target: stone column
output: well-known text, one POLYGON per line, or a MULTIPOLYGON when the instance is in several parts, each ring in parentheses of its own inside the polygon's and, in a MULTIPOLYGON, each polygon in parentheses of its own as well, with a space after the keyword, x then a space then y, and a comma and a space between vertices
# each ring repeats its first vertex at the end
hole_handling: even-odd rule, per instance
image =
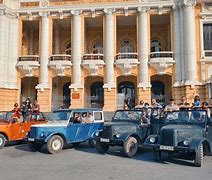
POLYGON ((5 86, 5 82, 6 80, 5 81, 6 76, 5 72, 6 58, 6 51, 5 44, 6 38, 5 40, 6 34, 6 24, 5 20, 4 11, 2 10, 0 10, 0 28, 1 26, 0 31, 0 78, 1 76, 0 81, 0 88, 4 87, 5 86))
POLYGON ((182 80, 181 63, 181 52, 180 35, 180 15, 179 8, 175 6, 174 5, 173 12, 173 17, 174 25, 173 23, 174 28, 173 26, 174 34, 174 51, 175 67, 175 81, 174 85, 175 87, 179 86, 182 80))
POLYGON ((81 51, 82 39, 82 35, 81 33, 82 29, 81 24, 81 20, 80 11, 72 11, 72 16, 73 14, 72 21, 72 36, 72 45, 71 43, 72 49, 72 56, 73 66, 72 77, 72 81, 71 88, 77 90, 78 88, 82 88, 81 79, 81 56, 82 52, 81 51))
POLYGON ((185 47, 184 40, 184 19, 183 6, 181 2, 179 5, 180 11, 179 9, 180 19, 180 54, 181 68, 180 66, 181 70, 181 85, 184 85, 185 81, 185 52, 184 45, 185 47))
POLYGON ((140 63, 139 68, 139 82, 138 87, 143 88, 144 90, 148 87, 150 87, 148 72, 148 44, 148 28, 147 15, 147 11, 150 9, 147 7, 142 7, 137 9, 139 13, 138 16, 138 58, 140 63))
POLYGON ((28 51, 29 55, 33 55, 34 53, 34 48, 33 50, 34 46, 33 48, 34 38, 34 31, 32 21, 31 24, 29 35, 29 53, 28 51))
POLYGON ((194 86, 197 82, 197 73, 196 46, 195 27, 195 20, 194 7, 196 4, 196 2, 192 0, 184 0, 184 31, 185 37, 184 35, 185 45, 185 67, 186 69, 185 74, 186 80, 185 85, 189 85, 194 86))
POLYGON ((41 17, 40 35, 41 39, 40 40, 40 72, 39 83, 36 87, 36 89, 44 89, 49 88, 49 76, 48 69, 49 51, 49 24, 49 18, 47 13, 43 13, 41 17))
POLYGON ((55 44, 54 50, 54 54, 60 54, 60 26, 56 27, 58 26, 53 27, 55 28, 54 31, 55 29, 54 36, 54 46, 55 44))
POLYGON ((115 82, 114 63, 115 43, 115 29, 116 29, 114 19, 115 18, 113 14, 116 11, 113 9, 104 9, 105 16, 104 31, 104 52, 105 68, 105 72, 104 87, 103 85, 104 91, 104 111, 114 111, 114 110, 116 107, 116 96, 117 94, 115 82))
POLYGON ((104 42, 105 40, 104 47, 105 45, 104 50, 105 68, 105 83, 103 87, 106 88, 110 89, 115 87, 114 74, 114 61, 115 43, 114 45, 115 39, 115 35, 114 18, 113 14, 114 10, 112 9, 104 9, 105 15, 105 34, 104 42))

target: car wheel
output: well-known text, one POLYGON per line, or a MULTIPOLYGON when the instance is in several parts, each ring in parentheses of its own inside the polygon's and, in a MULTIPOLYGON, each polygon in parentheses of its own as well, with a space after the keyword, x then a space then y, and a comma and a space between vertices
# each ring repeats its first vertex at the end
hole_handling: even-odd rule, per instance
POLYGON ((94 139, 90 139, 88 142, 90 147, 92 147, 92 148, 96 146, 96 140, 94 139))
POLYGON ((49 153, 53 154, 57 153, 63 149, 64 142, 61 136, 57 135, 52 136, 48 141, 47 144, 47 149, 49 153))
POLYGON ((138 147, 138 143, 137 139, 133 137, 129 137, 125 143, 124 141, 124 154, 128 157, 132 157, 137 153, 138 147))
POLYGON ((153 159, 156 161, 161 161, 161 151, 157 150, 154 149, 153 152, 153 159))
POLYGON ((194 164, 196 167, 201 167, 203 163, 203 158, 204 154, 202 153, 204 153, 203 149, 203 145, 201 144, 200 148, 198 150, 195 155, 194 164))
POLYGON ((29 142, 27 143, 29 148, 30 148, 30 150, 34 152, 40 150, 42 148, 43 144, 44 143, 38 142, 29 142))
POLYGON ((0 135, 0 149, 2 149, 4 147, 6 140, 5 136, 1 134, 0 135))
POLYGON ((99 153, 103 154, 107 152, 109 148, 109 144, 103 143, 98 140, 96 142, 96 148, 99 153))

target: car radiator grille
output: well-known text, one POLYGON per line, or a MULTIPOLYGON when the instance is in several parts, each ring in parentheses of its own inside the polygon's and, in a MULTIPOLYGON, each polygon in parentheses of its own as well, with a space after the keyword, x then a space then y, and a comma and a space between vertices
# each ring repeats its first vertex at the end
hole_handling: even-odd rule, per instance
POLYGON ((174 131, 170 130, 162 130, 160 138, 160 142, 162 145, 173 146, 175 145, 175 139, 174 136, 175 138, 174 131))
POLYGON ((112 130, 111 126, 104 126, 101 136, 101 137, 106 138, 111 138, 112 136, 112 130))

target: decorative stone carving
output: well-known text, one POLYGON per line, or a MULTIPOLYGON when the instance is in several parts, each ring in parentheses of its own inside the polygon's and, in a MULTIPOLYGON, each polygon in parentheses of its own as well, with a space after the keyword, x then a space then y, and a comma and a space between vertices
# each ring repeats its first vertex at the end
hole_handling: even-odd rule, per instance
POLYGON ((50 68, 54 70, 57 76, 65 76, 65 70, 70 69, 72 65, 71 61, 50 61, 48 65, 50 68))
POLYGON ((116 60, 116 62, 114 64, 120 69, 121 69, 123 75, 129 75, 131 74, 131 70, 136 67, 137 67, 137 66, 139 63, 137 59, 119 59, 121 60, 116 60))
POLYGON ((30 77, 34 76, 34 70, 37 70, 40 66, 39 62, 37 61, 19 61, 16 66, 16 68, 17 68, 25 75, 23 76, 30 77))
POLYGON ((82 66, 88 70, 90 76, 97 76, 100 68, 102 68, 105 64, 103 60, 83 60, 82 66))

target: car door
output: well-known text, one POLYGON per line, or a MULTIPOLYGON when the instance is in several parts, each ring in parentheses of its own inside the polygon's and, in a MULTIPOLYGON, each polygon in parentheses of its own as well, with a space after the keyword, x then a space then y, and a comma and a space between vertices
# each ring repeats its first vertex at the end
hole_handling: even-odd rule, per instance
POLYGON ((69 122, 69 123, 66 130, 67 138, 68 143, 77 142, 79 142, 79 139, 78 139, 80 131, 80 128, 82 124, 82 120, 80 119, 81 122, 80 123, 76 123, 74 120, 76 117, 77 116, 79 115, 81 119, 81 113, 79 112, 72 112, 69 122))
POLYGON ((208 123, 206 127, 206 137, 208 140, 210 144, 212 150, 212 118, 211 118, 208 123))
POLYGON ((22 133, 23 127, 23 123, 17 122, 13 122, 15 123, 10 124, 10 129, 9 127, 11 134, 11 140, 19 140, 22 133))

